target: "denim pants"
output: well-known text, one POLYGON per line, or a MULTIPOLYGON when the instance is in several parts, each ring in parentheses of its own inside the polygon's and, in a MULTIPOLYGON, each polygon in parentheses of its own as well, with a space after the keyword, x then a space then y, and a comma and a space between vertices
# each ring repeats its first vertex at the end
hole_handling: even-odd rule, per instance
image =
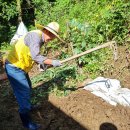
POLYGON ((15 96, 17 100, 19 107, 19 112, 21 113, 25 113, 30 111, 31 107, 30 99, 31 93, 31 88, 32 90, 31 83, 30 79, 28 75, 25 71, 24 71, 14 66, 8 62, 6 62, 5 65, 5 70, 7 74, 9 80, 15 96))

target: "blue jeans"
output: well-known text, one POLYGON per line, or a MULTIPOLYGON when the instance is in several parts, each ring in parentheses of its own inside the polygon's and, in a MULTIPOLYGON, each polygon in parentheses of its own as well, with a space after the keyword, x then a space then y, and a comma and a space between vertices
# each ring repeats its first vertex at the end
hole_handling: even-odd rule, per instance
POLYGON ((14 66, 8 62, 6 62, 5 65, 5 70, 7 74, 9 80, 12 88, 13 88, 13 91, 18 103, 19 107, 19 112, 21 113, 25 113, 30 111, 31 109, 30 96, 31 98, 31 90, 32 88, 30 79, 27 73, 20 69, 14 66))

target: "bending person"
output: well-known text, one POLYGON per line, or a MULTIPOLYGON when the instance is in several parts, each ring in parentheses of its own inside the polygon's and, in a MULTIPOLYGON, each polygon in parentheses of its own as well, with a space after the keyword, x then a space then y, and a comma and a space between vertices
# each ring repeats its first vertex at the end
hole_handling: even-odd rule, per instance
POLYGON ((45 64, 52 65, 55 67, 60 66, 61 66, 61 64, 59 60, 48 59, 48 58, 41 55, 40 54, 40 49, 42 45, 46 44, 50 41, 56 38, 60 38, 58 34, 59 30, 59 24, 56 22, 52 22, 45 26, 45 27, 40 25, 41 30, 34 30, 29 32, 24 36, 19 39, 8 54, 5 63, 5 70, 9 80, 15 96, 17 100, 19 107, 19 114, 24 127, 29 129, 30 130, 36 130, 41 127, 40 126, 39 124, 33 123, 30 117, 29 112, 31 111, 32 107, 31 103, 30 102, 31 89, 32 87, 30 79, 28 73, 31 69, 33 66, 34 62, 36 62, 40 64, 44 67, 45 64))

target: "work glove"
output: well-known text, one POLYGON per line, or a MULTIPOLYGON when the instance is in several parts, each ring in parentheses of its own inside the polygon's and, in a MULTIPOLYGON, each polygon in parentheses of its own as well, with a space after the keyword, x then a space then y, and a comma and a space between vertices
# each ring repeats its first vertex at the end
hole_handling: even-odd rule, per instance
POLYGON ((54 67, 58 67, 62 65, 59 60, 52 60, 52 64, 54 67))

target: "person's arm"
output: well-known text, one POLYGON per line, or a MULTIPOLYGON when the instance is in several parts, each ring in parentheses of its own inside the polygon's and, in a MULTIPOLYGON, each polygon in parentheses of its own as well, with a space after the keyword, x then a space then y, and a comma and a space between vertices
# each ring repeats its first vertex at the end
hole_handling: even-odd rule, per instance
POLYGON ((48 58, 41 55, 40 54, 40 48, 42 40, 36 32, 31 32, 27 34, 24 40, 25 44, 30 48, 31 56, 34 61, 44 66, 44 64, 53 65, 54 67, 62 65, 61 64, 59 60, 55 60, 49 59, 48 58))
POLYGON ((35 32, 31 32, 26 35, 24 40, 25 44, 29 47, 32 59, 36 62, 40 64, 43 64, 44 60, 45 60, 48 58, 43 56, 40 54, 40 48, 42 41, 40 40, 42 40, 39 35, 35 32))

